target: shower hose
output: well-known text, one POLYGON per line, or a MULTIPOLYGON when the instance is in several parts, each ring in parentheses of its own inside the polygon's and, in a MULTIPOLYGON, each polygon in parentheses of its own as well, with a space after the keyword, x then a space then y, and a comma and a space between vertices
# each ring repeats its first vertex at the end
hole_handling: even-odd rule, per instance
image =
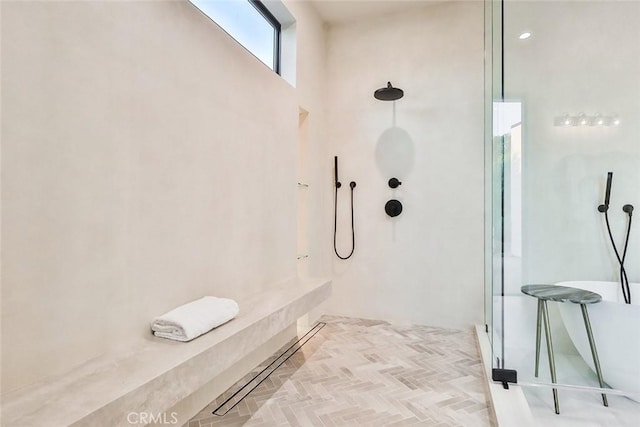
POLYGON ((352 181, 350 184, 350 191, 351 213, 351 224, 352 246, 350 253, 344 257, 340 255, 337 249, 336 239, 337 233, 337 198, 339 185, 335 185, 334 208, 334 236, 333 234, 334 251, 338 258, 342 260, 348 259, 353 255, 355 248, 354 216, 353 194, 356 184, 352 181))
POLYGON ((631 293, 626 271, 624 267, 624 263, 626 256, 628 245, 632 219, 631 213, 629 214, 628 227, 627 225, 626 236, 621 257, 614 242, 611 230, 608 215, 608 211, 604 212, 608 234, 617 259, 620 266, 620 281, 624 300, 626 304, 631 304, 631 293))

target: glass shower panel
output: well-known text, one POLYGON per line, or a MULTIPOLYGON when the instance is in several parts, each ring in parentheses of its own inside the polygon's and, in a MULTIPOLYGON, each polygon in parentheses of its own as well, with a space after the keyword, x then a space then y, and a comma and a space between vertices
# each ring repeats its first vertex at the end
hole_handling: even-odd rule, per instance
MULTIPOLYGON (((484 210, 485 214, 484 229, 484 318, 486 331, 490 340, 492 335, 493 325, 493 296, 492 275, 491 268, 493 255, 491 238, 492 234, 491 208, 492 180, 491 169, 485 166, 484 173, 484 210)), ((492 100, 492 83, 491 79, 485 77, 484 82, 484 138, 485 142, 484 159, 484 164, 487 165, 491 164, 491 152, 487 147, 485 143, 491 139, 491 130, 492 116, 491 112, 492 100)), ((485 57, 484 70, 485 76, 492 76, 492 46, 493 42, 492 31, 492 8, 490 2, 485 2, 484 7, 484 37, 485 57)))
POLYGON ((494 157, 492 167, 492 174, 494 178, 493 209, 496 218, 493 244, 495 248, 494 275, 499 286, 495 293, 494 300, 495 312, 501 314, 497 320, 494 334, 501 361, 496 363, 497 367, 506 368, 511 363, 507 358, 514 356, 506 351, 513 335, 512 324, 508 322, 511 308, 509 304, 513 287, 521 282, 522 248, 522 212, 521 208, 522 190, 522 106, 521 102, 500 101, 493 104, 492 140, 494 157))
POLYGON ((632 395, 640 402, 640 284, 640 245, 640 225, 631 225, 624 269, 632 291, 639 287, 631 305, 624 304, 620 284, 621 270, 607 233, 604 215, 597 207, 604 202, 608 172, 613 172, 608 219, 621 257, 631 215, 622 209, 625 204, 640 206, 640 9, 640 2, 492 1, 484 9, 491 22, 491 91, 492 135, 486 135, 486 162, 491 174, 490 206, 491 210, 491 257, 492 333, 495 367, 517 370, 519 384, 541 386, 545 394, 540 396, 553 408, 551 396, 551 358, 554 363, 561 410, 563 390, 578 389, 601 393, 594 356, 595 349, 607 395, 632 395), (521 290, 526 285, 549 285, 557 288, 532 288, 521 290), (548 351, 546 336, 551 336, 553 355, 548 351), (562 290, 559 285, 584 291, 562 290))
POLYGON ((485 209, 486 213, 485 238, 485 316, 488 335, 492 345, 492 368, 502 368, 504 359, 503 342, 503 307, 502 302, 503 286, 503 272, 502 241, 503 229, 502 206, 503 191, 502 170, 502 139, 495 130, 497 106, 502 98, 502 61, 501 16, 502 6, 501 2, 486 2, 485 7, 485 74, 485 106, 485 209))

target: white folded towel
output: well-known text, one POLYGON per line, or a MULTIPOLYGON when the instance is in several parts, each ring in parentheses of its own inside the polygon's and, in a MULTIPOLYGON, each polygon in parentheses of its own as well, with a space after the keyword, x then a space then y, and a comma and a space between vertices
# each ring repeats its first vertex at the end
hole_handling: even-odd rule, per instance
POLYGON ((239 313, 239 306, 234 300, 209 296, 206 296, 198 300, 185 304, 170 311, 154 319, 151 325, 151 328, 155 336, 184 342, 189 341, 233 319, 239 313))

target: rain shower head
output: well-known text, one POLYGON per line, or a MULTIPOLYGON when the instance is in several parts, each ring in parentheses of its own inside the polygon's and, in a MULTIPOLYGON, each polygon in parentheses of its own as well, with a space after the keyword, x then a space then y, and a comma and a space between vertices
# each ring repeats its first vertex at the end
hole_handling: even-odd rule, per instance
POLYGON ((403 90, 398 88, 394 88, 390 82, 388 82, 387 87, 378 89, 374 93, 374 97, 379 100, 388 101, 394 101, 402 98, 404 94, 403 90))

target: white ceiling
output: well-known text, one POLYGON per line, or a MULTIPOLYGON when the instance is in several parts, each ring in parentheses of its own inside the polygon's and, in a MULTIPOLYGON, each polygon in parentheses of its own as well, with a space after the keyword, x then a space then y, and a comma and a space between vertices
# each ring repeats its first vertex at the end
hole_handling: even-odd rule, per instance
POLYGON ((423 7, 431 3, 439 3, 443 0, 312 0, 311 2, 315 7, 322 19, 329 24, 342 23, 362 18, 407 11, 416 8, 423 7))

